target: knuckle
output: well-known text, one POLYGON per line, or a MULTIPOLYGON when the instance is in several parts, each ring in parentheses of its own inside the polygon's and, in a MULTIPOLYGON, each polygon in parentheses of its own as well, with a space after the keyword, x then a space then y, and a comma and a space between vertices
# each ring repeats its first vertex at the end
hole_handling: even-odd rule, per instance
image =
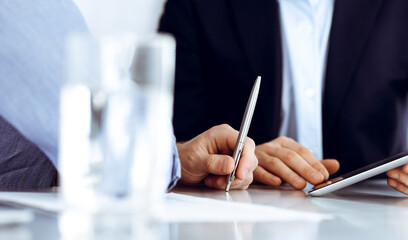
POLYGON ((252 165, 252 170, 253 170, 258 166, 259 162, 257 158, 255 158, 257 157, 253 158, 252 165))
POLYGON ((269 141, 268 143, 264 143, 256 146, 256 152, 257 150, 260 151, 258 150, 264 151, 264 148, 269 147, 267 146, 271 143, 269 141))
POLYGON ((266 172, 264 172, 259 176, 263 179, 267 179, 268 175, 266 172))
POLYGON ((298 189, 305 188, 303 187, 307 184, 306 183, 303 179, 299 177, 295 174, 293 174, 293 175, 289 177, 289 183, 297 189, 298 189))
POLYGON ((254 179, 255 179, 260 182, 267 184, 270 184, 269 181, 266 180, 270 177, 269 176, 266 172, 255 172, 254 176, 255 174, 254 179))
POLYGON ((255 151, 255 155, 259 163, 261 159, 262 161, 263 159, 263 155, 264 157, 263 151, 260 149, 256 149, 255 151))
POLYGON ((304 155, 308 155, 312 152, 308 151, 310 150, 304 147, 300 147, 298 150, 299 154, 304 155))
POLYGON ((296 160, 297 154, 295 152, 291 151, 287 151, 284 155, 284 158, 288 160, 292 160, 292 162, 295 158, 296 160))
POLYGON ((301 179, 297 176, 295 174, 291 174, 290 178, 289 176, 289 181, 293 183, 301 182, 301 179))
POLYGON ((294 142, 295 141, 291 138, 286 136, 282 136, 278 137, 279 142, 284 143, 282 144, 286 144, 294 142))
POLYGON ((277 139, 278 141, 283 143, 287 142, 289 138, 285 136, 279 136, 277 139))
POLYGON ((247 136, 247 140, 246 140, 248 144, 250 144, 252 146, 256 146, 255 142, 252 138, 248 137, 247 136))
POLYGON ((245 183, 249 185, 250 184, 252 183, 254 179, 252 173, 245 181, 245 183))
POLYGON ((267 147, 272 147, 276 145, 278 145, 273 141, 269 141, 271 142, 267 142, 265 143, 260 145, 260 146, 267 147))
POLYGON ((271 165, 275 165, 279 163, 280 161, 279 159, 274 157, 271 157, 267 159, 266 164, 271 165))
POLYGON ((220 129, 225 130, 230 130, 233 128, 229 125, 224 123, 224 124, 219 125, 220 129))
POLYGON ((243 186, 242 187, 241 189, 243 190, 247 190, 249 188, 249 184, 247 184, 243 186))
POLYGON ((245 179, 242 183, 241 181, 240 187, 241 186, 240 188, 244 190, 247 189, 248 189, 248 188, 252 182, 253 181, 252 178, 247 178, 249 179, 245 179))
POLYGON ((274 140, 273 141, 267 142, 263 144, 259 145, 260 146, 264 149, 271 149, 269 150, 275 149, 281 147, 281 145, 278 141, 274 140))
POLYGON ((218 126, 214 126, 216 127, 213 127, 207 131, 208 136, 209 134, 210 139, 215 139, 219 130, 218 126))

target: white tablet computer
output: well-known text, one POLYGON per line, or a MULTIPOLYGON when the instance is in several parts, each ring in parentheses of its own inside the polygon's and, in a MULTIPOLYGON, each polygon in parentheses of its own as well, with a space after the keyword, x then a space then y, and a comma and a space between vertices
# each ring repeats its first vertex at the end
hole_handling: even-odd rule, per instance
POLYGON ((406 153, 401 153, 383 160, 379 161, 343 175, 339 177, 330 180, 324 183, 314 186, 313 190, 309 191, 309 195, 314 196, 321 196, 348 186, 385 172, 392 169, 396 168, 408 163, 408 152, 404 152, 406 153))

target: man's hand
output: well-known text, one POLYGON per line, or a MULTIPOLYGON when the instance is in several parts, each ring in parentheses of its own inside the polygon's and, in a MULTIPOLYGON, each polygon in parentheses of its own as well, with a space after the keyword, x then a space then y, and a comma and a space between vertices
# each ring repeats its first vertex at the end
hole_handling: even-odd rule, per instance
POLYGON ((256 146, 256 155, 259 161, 259 166, 255 169, 254 174, 255 180, 268 185, 275 186, 279 186, 284 181, 288 183, 296 189, 303 189, 306 185, 306 181, 315 185, 321 183, 329 178, 330 175, 338 171, 339 167, 338 160, 330 159, 320 161, 316 159, 312 152, 295 141, 287 137, 279 137, 269 142, 256 146))
POLYGON ((408 195, 408 164, 398 168, 393 169, 387 172, 387 175, 389 178, 387 182, 389 185, 395 189, 400 192, 408 195))
MULTIPOLYGON (((182 173, 181 174, 181 182, 191 185, 200 183, 204 180, 205 185, 212 188, 225 189, 227 180, 226 175, 230 174, 234 168, 234 161, 231 156, 235 147, 236 141, 239 133, 228 125, 224 124, 212 128, 194 138, 187 142, 181 143, 177 143, 181 164, 182 173)), ((252 139, 247 138, 244 146, 238 168, 236 172, 236 177, 231 185, 231 189, 246 189, 253 180, 253 172, 257 165, 258 161, 255 155, 255 144, 252 139)))

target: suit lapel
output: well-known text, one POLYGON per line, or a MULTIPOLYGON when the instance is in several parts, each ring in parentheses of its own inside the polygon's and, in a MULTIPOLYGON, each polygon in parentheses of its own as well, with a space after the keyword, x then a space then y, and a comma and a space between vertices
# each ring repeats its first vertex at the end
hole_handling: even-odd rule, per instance
POLYGON ((263 109, 261 111, 267 121, 267 131, 276 136, 279 130, 280 124, 281 94, 282 78, 281 36, 280 31, 279 11, 277 2, 274 0, 228 0, 230 6, 233 25, 238 36, 239 42, 247 60, 247 64, 250 70, 251 76, 250 82, 254 82, 257 75, 262 76, 262 81, 260 93, 258 100, 263 109))
POLYGON ((331 127, 339 112, 342 104, 346 96, 368 40, 384 0, 336 0, 335 5, 330 36, 324 96, 323 109, 323 128, 331 127))

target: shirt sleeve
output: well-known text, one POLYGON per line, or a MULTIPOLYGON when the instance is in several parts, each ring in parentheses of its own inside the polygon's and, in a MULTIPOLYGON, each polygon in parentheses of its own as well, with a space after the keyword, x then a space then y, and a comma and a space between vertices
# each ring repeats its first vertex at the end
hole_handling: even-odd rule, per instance
POLYGON ((74 31, 87 31, 85 21, 74 3, 69 0, 48 0, 40 1, 14 0, 12 1, 0 1, 0 109, 0 114, 23 135, 38 146, 57 168, 59 120, 59 97, 60 89, 64 81, 63 77, 65 40, 67 35, 74 31))
POLYGON ((176 139, 173 134, 172 146, 173 150, 172 155, 172 165, 170 177, 169 181, 168 190, 169 190, 174 187, 181 176, 181 168, 180 161, 176 144, 176 139))

